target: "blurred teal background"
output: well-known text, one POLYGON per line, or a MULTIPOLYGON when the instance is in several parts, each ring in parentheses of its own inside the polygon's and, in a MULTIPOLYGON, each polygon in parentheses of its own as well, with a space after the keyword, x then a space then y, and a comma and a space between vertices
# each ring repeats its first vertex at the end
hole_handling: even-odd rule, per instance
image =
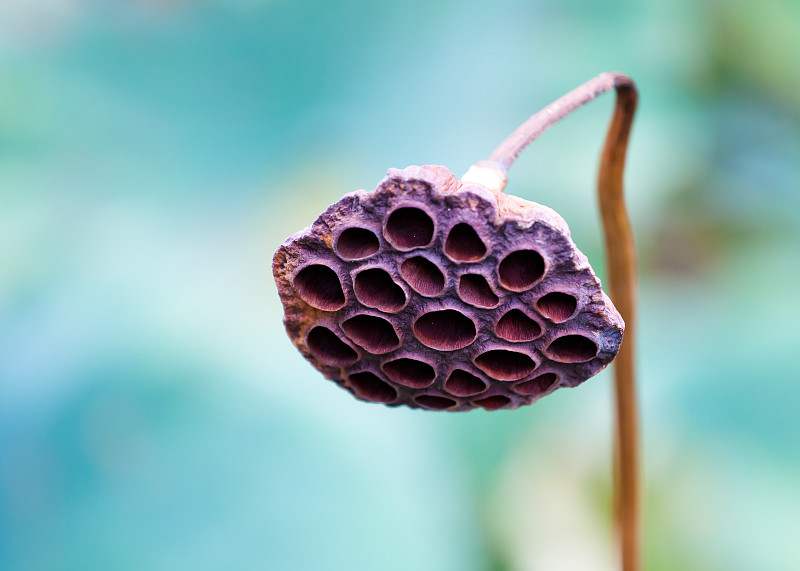
MULTIPOLYGON (((640 252, 640 389, 646 484, 646 570, 800 570, 800 384, 795 361, 800 343, 800 4, 796 0, 730 1, 444 1, 118 0, 4 0, 0 6, 0 569, 536 570, 615 570, 610 520, 611 378, 609 372, 519 411, 436 414, 361 404, 317 374, 290 345, 269 267, 278 244, 348 191, 374 188, 389 167, 441 163, 460 176, 533 112, 601 71, 622 70, 638 81, 642 100, 630 150, 627 189, 640 252)), ((508 192, 552 206, 570 222, 575 240, 604 276, 602 246, 594 188, 598 157, 614 98, 608 94, 553 129, 526 151, 512 170, 508 192)))

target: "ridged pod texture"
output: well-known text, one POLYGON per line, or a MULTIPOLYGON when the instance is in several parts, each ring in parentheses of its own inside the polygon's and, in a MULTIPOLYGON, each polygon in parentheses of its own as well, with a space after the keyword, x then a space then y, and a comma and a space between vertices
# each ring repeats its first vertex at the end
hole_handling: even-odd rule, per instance
POLYGON ((358 191, 347 195, 326 210, 311 226, 287 239, 274 256, 273 271, 284 309, 286 331, 297 348, 319 371, 360 400, 434 410, 463 411, 478 408, 493 410, 527 405, 560 387, 573 387, 599 372, 617 355, 625 326, 586 259, 573 243, 566 222, 550 208, 474 184, 462 184, 446 167, 430 165, 391 170, 374 191, 358 191))

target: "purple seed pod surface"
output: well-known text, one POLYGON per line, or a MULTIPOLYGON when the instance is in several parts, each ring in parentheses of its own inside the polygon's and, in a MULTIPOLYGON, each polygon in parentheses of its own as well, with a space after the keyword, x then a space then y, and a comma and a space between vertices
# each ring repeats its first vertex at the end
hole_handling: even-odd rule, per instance
POLYGON ((284 309, 286 330, 293 343, 318 370, 360 400, 434 410, 504 409, 531 403, 560 387, 573 387, 599 372, 617 355, 625 326, 586 259, 573 243, 565 220, 547 207, 474 184, 461 183, 446 167, 430 165, 391 170, 374 191, 358 191, 347 195, 327 209, 311 226, 285 240, 274 256, 273 271, 284 309))

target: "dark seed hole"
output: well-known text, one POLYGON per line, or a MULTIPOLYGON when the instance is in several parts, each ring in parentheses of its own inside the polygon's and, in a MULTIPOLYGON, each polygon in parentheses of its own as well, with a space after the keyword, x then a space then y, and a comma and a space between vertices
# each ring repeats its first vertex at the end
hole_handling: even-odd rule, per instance
POLYGON ((445 277, 441 270, 433 263, 424 257, 419 256, 415 256, 404 261, 401 266, 401 274, 408 284, 419 293, 426 296, 435 296, 440 294, 444 290, 445 282, 445 277))
POLYGON ((457 396, 470 396, 478 394, 484 391, 487 387, 484 381, 472 374, 459 369, 454 369, 445 383, 445 389, 450 393, 457 396))
POLYGON ((553 373, 546 373, 530 380, 522 382, 514 386, 514 391, 519 394, 529 396, 543 394, 554 385, 557 380, 557 376, 553 373))
POLYGON ((495 307, 499 302, 498 296, 494 293, 486 280, 483 276, 476 274, 463 274, 459 280, 458 291, 460 297, 465 302, 478 307, 487 308, 495 307))
POLYGON ((456 310, 449 309, 447 310, 435 311, 427 313, 418 318, 414 324, 413 329, 416 336, 423 344, 429 347, 445 351, 451 351, 463 348, 472 343, 476 336, 476 327, 472 320, 456 310))
POLYGON ((302 269, 294 278, 294 286, 299 296, 310 305, 318 309, 329 311, 335 311, 342 308, 345 303, 345 297, 339 277, 334 270, 327 266, 318 264, 313 264, 302 269))
POLYGON ((371 372, 366 371, 352 374, 348 377, 351 385, 360 396, 370 401, 387 403, 397 399, 397 393, 395 389, 371 372))
POLYGON ((454 260, 467 262, 479 260, 485 255, 487 248, 473 227, 466 223, 460 223, 453 227, 448 235, 445 245, 445 253, 454 260))
POLYGON ((496 326, 496 334, 500 337, 506 340, 516 342, 524 342, 533 340, 541 335, 541 326, 534 320, 518 309, 512 309, 502 316, 496 326))
POLYGON ((400 342, 395 330, 391 323, 380 317, 368 315, 358 315, 343 322, 342 328, 349 338, 368 351, 375 354, 381 354, 389 352, 397 348, 400 342))
POLYGON ((579 362, 583 362, 593 359, 597 354, 598 348, 595 342, 588 338, 581 335, 567 335, 558 338, 551 342, 548 348, 548 352, 551 358, 557 361, 569 363, 579 362))
POLYGON ((475 360, 475 364, 486 374, 496 379, 510 381, 521 379, 534 371, 537 365, 533 359, 526 354, 513 351, 498 349, 500 350, 491 350, 481 354, 475 360))
POLYGON ((365 258, 377 252, 379 248, 379 242, 378 238, 371 230, 354 227, 344 230, 339 236, 336 243, 336 250, 340 257, 349 260, 356 260, 365 258))
POLYGON ((449 409, 457 404, 454 400, 444 397, 432 395, 421 395, 414 398, 415 402, 425 408, 437 410, 449 409))
POLYGON ((496 410, 504 407, 512 401, 509 398, 501 395, 496 395, 494 396, 487 397, 480 399, 474 400, 473 403, 484 408, 488 410, 496 410))
POLYGON ((543 257, 537 252, 533 250, 520 250, 511 253, 502 260, 498 268, 498 273, 501 285, 510 290, 515 291, 522 291, 528 289, 538 281, 544 274, 545 266, 543 257))
POLYGON ((412 388, 423 388, 429 386, 433 381, 435 377, 435 371, 429 364, 410 358, 401 358, 383 364, 383 370, 388 377, 393 381, 412 388))
POLYGON ((345 343, 332 331, 326 327, 322 326, 316 326, 309 333, 307 339, 307 345, 313 356, 323 363, 327 365, 339 367, 351 365, 357 361, 358 357, 357 353, 345 343))
POLYGON ((406 296, 402 289, 385 270, 378 268, 364 270, 356 275, 354 286, 355 295, 360 302, 366 306, 378 308, 383 311, 391 313, 399 311, 406 302, 406 296))
POLYGON ((422 209, 411 207, 403 207, 393 211, 389 216, 386 225, 385 235, 388 241, 399 249, 410 249, 427 245, 433 240, 434 224, 431 218, 422 209))
POLYGON ((547 294, 538 300, 537 305, 540 312, 546 317, 555 322, 562 322, 570 318, 574 313, 577 307, 577 299, 571 295, 559 292, 552 292, 547 294))

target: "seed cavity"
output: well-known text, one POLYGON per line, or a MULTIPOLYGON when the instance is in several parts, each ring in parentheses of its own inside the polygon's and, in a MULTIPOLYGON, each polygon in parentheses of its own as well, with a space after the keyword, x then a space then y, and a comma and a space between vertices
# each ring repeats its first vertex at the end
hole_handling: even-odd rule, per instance
POLYGON ((394 328, 390 322, 380 317, 369 315, 357 315, 343 322, 342 329, 351 340, 373 354, 384 354, 396 349, 400 344, 399 338, 394 328))
POLYGON ((431 385, 435 378, 435 371, 432 366, 424 362, 409 358, 402 358, 384 363, 382 368, 385 374, 393 381, 399 384, 412 388, 424 388, 431 385))
POLYGON ((518 309, 512 309, 503 315, 497 323, 495 330, 497 335, 506 340, 514 342, 524 342, 531 341, 539 337, 542 332, 541 326, 522 311, 518 309))
POLYGON ((560 337, 551 342, 547 350, 550 357, 557 361, 567 363, 583 362, 591 360, 597 355, 598 347, 596 343, 590 339, 581 335, 573 334, 560 337))
POLYGON ((537 251, 528 249, 515 251, 507 255, 500 263, 498 269, 498 275, 501 285, 507 289, 513 291, 523 291, 532 287, 536 282, 542 278, 545 270, 545 265, 543 257, 537 251))
POLYGON ((406 302, 406 296, 403 290, 386 271, 380 268, 373 268, 362 271, 356 275, 354 282, 354 290, 356 297, 364 306, 376 308, 387 313, 394 313, 402 309, 406 302))
POLYGON ((504 407, 508 405, 511 401, 508 397, 501 395, 494 395, 496 396, 491 396, 480 399, 474 400, 473 403, 487 410, 496 410, 504 407))
POLYGON ((514 391, 521 395, 532 396, 543 394, 547 392, 557 381, 557 376, 553 373, 545 373, 534 378, 517 384, 513 387, 514 391))
POLYGON ((560 292, 551 292, 540 298, 537 303, 537 307, 541 314, 553 321, 559 323, 565 321, 574 315, 577 305, 577 300, 574 296, 560 292))
POLYGON ((475 359, 476 366, 488 375, 496 379, 506 381, 511 381, 520 380, 535 370, 537 364, 531 357, 526 354, 509 350, 499 349, 497 350, 491 350, 481 354, 475 359))
POLYGON ((339 277, 335 271, 327 266, 319 264, 312 264, 299 271, 294 279, 294 287, 300 297, 311 306, 326 311, 335 311, 342 308, 345 303, 344 291, 339 277))
POLYGON ((429 245, 432 241, 434 230, 434 223, 428 214, 421 209, 413 207, 403 207, 395 210, 389 215, 385 229, 385 237, 392 245, 401 250, 408 250, 429 245))
POLYGON ((324 326, 316 326, 309 333, 307 337, 307 346, 314 357, 324 364, 337 367, 348 366, 354 364, 358 359, 357 353, 337 336, 334 332, 324 326))
POLYGON ((437 410, 442 410, 451 408, 457 404, 457 402, 451 399, 444 397, 433 395, 419 395, 413 399, 416 403, 425 408, 437 410))
POLYGON ((458 287, 458 293, 463 301, 477 307, 486 308, 494 308, 499 302, 499 298, 492 290, 485 278, 481 275, 477 274, 465 274, 460 277, 458 287))
POLYGON ((363 398, 370 401, 386 403, 394 401, 397 397, 397 393, 395 389, 372 372, 364 371, 365 372, 356 373, 349 375, 348 380, 355 391, 363 398))
POLYGON ((415 335, 425 346, 444 351, 451 351, 464 348, 473 342, 476 337, 476 326, 472 320, 456 310, 448 309, 447 310, 433 311, 420 316, 414 324, 413 329, 415 335))
POLYGON ((401 274, 408 284, 415 290, 422 295, 427 296, 438 296, 443 292, 445 285, 445 277, 442 271, 435 264, 424 257, 420 256, 415 256, 404 261, 401 266, 401 274))
POLYGON ((339 236, 336 242, 335 248, 338 255, 345 260, 358 260, 366 258, 379 251, 379 239, 375 233, 367 229, 356 227, 352 227, 344 230, 339 236))
POLYGON ((444 251, 453 261, 462 262, 470 262, 479 260, 486 254, 487 248, 474 228, 470 225, 466 223, 459 223, 451 229, 446 240, 444 251))
POLYGON ((486 390, 487 386, 483 380, 476 376, 466 371, 459 369, 454 369, 445 383, 445 387, 446 391, 456 396, 464 397, 476 395, 486 390))

